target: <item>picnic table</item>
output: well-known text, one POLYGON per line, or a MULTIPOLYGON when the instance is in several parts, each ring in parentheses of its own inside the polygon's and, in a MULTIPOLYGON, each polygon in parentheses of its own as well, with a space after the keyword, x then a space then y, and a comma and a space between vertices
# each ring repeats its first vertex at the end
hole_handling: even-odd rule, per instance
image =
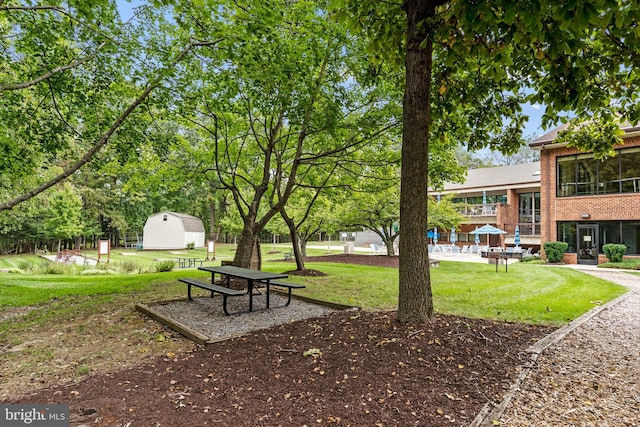
POLYGON ((197 258, 187 257, 179 257, 177 258, 176 258, 178 265, 181 268, 189 268, 194 267, 194 269, 199 262, 199 266, 202 266, 202 260, 198 260, 197 258))
MULTIPOLYGON (((236 278, 246 280, 247 284, 247 292, 249 296, 249 312, 254 311, 253 306, 253 299, 255 282, 264 284, 266 288, 266 304, 265 309, 270 309, 270 300, 269 296, 270 286, 278 279, 287 278, 289 275, 282 273, 273 273, 227 265, 223 266, 213 266, 197 267, 201 270, 210 272, 212 276, 211 283, 214 284, 216 274, 220 275, 223 283, 229 288, 231 278, 236 278)), ((278 286, 288 286, 285 282, 278 281, 278 286)), ((293 287, 301 287, 301 285, 289 284, 293 287)), ((289 296, 291 291, 291 287, 289 287, 289 296)))
POLYGON ((500 260, 504 260, 505 266, 505 271, 508 272, 508 258, 514 258, 521 259, 524 252, 521 248, 507 248, 506 250, 499 248, 490 248, 486 250, 481 251, 481 257, 488 258, 490 263, 496 263, 496 273, 498 270, 498 265, 500 260))

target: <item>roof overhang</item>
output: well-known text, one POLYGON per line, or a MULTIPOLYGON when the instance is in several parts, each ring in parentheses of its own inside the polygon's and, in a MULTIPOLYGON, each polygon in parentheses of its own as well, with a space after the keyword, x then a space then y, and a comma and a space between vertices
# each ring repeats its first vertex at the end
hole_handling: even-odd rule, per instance
MULTIPOLYGON (((562 148, 566 147, 569 143, 556 143, 554 142, 559 133, 567 129, 568 125, 563 125, 556 128, 544 135, 538 138, 529 144, 530 149, 541 150, 562 148)), ((624 131, 622 138, 622 140, 640 136, 640 126, 624 126, 620 128, 624 131)))

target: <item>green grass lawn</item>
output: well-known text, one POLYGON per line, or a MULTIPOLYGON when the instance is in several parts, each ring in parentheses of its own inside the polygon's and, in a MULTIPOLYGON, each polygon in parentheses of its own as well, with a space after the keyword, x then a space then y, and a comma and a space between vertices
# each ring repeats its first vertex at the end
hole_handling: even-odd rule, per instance
MULTIPOLYGON (((567 268, 512 263, 506 273, 503 268, 496 272, 495 267, 487 264, 442 261, 440 267, 430 270, 435 310, 440 313, 527 323, 560 325, 574 319, 592 308, 625 293, 625 288, 567 268)), ((43 275, 0 273, 0 310, 10 307, 37 306, 53 302, 81 300, 88 304, 107 303, 147 302, 185 296, 185 286, 176 281, 180 277, 192 277, 209 278, 210 274, 193 269, 159 273, 98 275, 94 276, 72 275, 43 275)), ((333 302, 358 306, 368 310, 392 310, 397 308, 398 294, 398 269, 333 263, 307 263, 306 267, 324 272, 326 276, 290 276, 289 280, 305 284, 307 288, 294 293, 333 302)), ((278 272, 292 269, 293 264, 276 261, 264 261, 263 270, 278 272)), ((139 256, 154 257, 145 253, 139 256)), ((272 254, 279 259, 283 256, 272 254)), ((4 256, 0 261, 7 262, 4 256)))
MULTIPOLYGON (((105 267, 109 264, 115 267, 125 264, 136 264, 142 269, 148 269, 158 262, 166 260, 174 260, 178 257, 190 257, 205 260, 207 256, 206 248, 200 248, 189 250, 163 250, 141 251, 131 248, 116 248, 111 250, 109 257, 101 256, 101 265, 105 267)), ((27 254, 0 257, 0 269, 19 269, 28 264, 37 267, 44 263, 49 264, 49 260, 44 260, 35 255, 27 254)), ((267 262, 284 259, 284 254, 291 250, 291 244, 262 244, 263 261, 267 262)), ((235 253, 235 244, 216 244, 215 260, 205 261, 204 265, 220 265, 221 261, 232 261, 235 253)), ((342 253, 342 251, 321 246, 313 246, 307 249, 307 256, 318 256, 330 253, 342 253)), ((87 250, 81 252, 82 255, 95 260, 99 259, 97 250, 87 250)), ((91 267, 82 267, 86 270, 91 267)))

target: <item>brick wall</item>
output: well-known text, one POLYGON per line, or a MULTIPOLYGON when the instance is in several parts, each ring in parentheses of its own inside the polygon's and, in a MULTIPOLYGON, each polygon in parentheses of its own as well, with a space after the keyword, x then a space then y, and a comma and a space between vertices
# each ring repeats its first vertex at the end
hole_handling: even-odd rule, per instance
MULTIPOLYGON (((562 156, 581 153, 576 149, 563 147, 555 149, 546 147, 541 152, 541 242, 557 241, 557 230, 556 223, 564 221, 588 222, 618 220, 640 220, 640 194, 632 193, 562 197, 556 197, 556 158, 562 156), (588 214, 590 218, 582 218, 582 214, 588 214)), ((635 147, 640 146, 640 137, 636 137, 625 140, 624 147, 635 147)))

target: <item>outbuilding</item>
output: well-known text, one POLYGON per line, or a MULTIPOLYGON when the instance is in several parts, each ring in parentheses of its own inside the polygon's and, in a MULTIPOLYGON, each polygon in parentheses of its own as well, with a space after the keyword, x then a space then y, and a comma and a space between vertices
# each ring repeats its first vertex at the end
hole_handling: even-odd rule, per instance
POLYGON ((145 224, 143 232, 143 249, 184 249, 192 245, 196 247, 205 247, 205 230, 202 221, 198 218, 187 214, 172 212, 162 212, 149 216, 145 224))

